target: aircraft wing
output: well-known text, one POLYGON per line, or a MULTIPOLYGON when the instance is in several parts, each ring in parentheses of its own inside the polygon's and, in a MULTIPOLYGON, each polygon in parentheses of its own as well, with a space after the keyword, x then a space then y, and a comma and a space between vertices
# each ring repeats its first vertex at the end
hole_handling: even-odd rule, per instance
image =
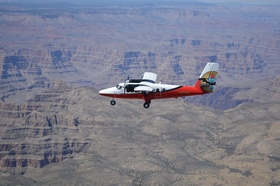
POLYGON ((146 72, 143 74, 142 81, 152 82, 150 83, 155 83, 157 78, 157 74, 150 72, 146 72))
POLYGON ((135 87, 134 90, 135 91, 139 91, 152 92, 153 90, 153 88, 148 86, 137 86, 139 87, 135 87))

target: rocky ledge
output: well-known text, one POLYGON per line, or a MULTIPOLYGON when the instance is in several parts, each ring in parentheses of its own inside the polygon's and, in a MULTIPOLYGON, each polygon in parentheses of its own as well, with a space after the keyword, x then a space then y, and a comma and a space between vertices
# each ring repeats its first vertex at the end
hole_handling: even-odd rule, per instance
POLYGON ((70 89, 56 82, 55 88, 46 90, 41 93, 36 95, 33 99, 29 99, 27 103, 19 105, 11 103, 0 103, 0 115, 1 119, 0 126, 1 131, 0 154, 1 163, 0 161, 1 171, 8 172, 15 174, 23 174, 27 168, 41 168, 51 163, 57 163, 68 158, 73 158, 74 154, 84 151, 89 145, 87 140, 77 135, 79 132, 79 119, 71 116, 65 117, 69 104, 73 104, 59 96, 62 94, 70 91, 70 89))

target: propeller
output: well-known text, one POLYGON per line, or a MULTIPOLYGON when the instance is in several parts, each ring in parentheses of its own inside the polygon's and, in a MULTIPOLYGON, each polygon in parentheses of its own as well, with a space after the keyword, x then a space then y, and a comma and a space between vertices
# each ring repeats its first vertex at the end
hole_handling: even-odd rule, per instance
POLYGON ((129 78, 130 78, 128 73, 126 80, 124 82, 124 94, 126 90, 126 82, 129 82, 129 78))

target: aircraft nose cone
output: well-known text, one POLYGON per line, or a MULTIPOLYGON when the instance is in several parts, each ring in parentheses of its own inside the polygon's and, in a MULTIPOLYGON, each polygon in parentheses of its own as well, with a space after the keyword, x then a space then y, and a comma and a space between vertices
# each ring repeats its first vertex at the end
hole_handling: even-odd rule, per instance
POLYGON ((113 95, 115 91, 115 88, 113 87, 111 88, 109 88, 101 90, 99 92, 100 95, 107 96, 113 95))
POLYGON ((107 94, 106 93, 106 89, 102 89, 104 90, 100 90, 99 93, 101 95, 107 94))

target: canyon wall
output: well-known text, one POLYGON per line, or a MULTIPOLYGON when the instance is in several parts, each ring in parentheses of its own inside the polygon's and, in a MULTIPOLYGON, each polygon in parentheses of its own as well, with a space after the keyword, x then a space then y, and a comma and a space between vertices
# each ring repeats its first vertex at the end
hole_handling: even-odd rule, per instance
POLYGON ((255 184, 269 185, 279 183, 279 135, 279 102, 271 103, 245 103, 233 109, 224 111, 193 106, 179 99, 175 100, 154 101, 150 110, 143 110, 140 101, 134 101, 118 100, 116 106, 112 107, 107 98, 100 98, 95 89, 85 88, 74 88, 57 81, 53 88, 49 88, 36 95, 25 105, 19 105, 8 103, 0 103, 1 126, 0 145, 1 183, 5 185, 19 183, 38 185, 76 184, 87 185, 110 185, 114 184, 127 185, 134 185, 169 184, 174 183, 178 185, 209 184, 228 184, 232 185, 255 184))
MULTIPOLYGON (((71 9, 67 10, 59 8, 46 8, 39 12, 35 9, 29 8, 11 10, 7 8, 3 10, 0 19, 2 23, 0 56, 1 72, 1 101, 7 101, 16 100, 24 102, 26 98, 26 92, 33 92, 33 89, 52 86, 48 83, 53 80, 59 79, 75 85, 102 88, 124 81, 127 76, 138 78, 146 71, 152 71, 157 73, 160 80, 165 83, 186 84, 193 84, 196 80, 205 64, 209 62, 220 62, 220 74, 218 84, 222 88, 227 89, 234 86, 238 89, 242 87, 250 88, 258 86, 258 82, 275 78, 279 73, 280 67, 278 61, 280 52, 279 27, 279 21, 277 17, 278 7, 223 6, 187 4, 181 7, 129 7, 106 7, 102 8, 94 7, 71 9)), ((226 108, 235 107, 229 104, 226 108)), ((216 108, 221 108, 218 104, 216 108)))
POLYGON ((34 185, 55 185, 59 184, 88 185, 188 185, 202 185, 206 183, 213 185, 279 185, 279 117, 280 65, 278 61, 280 57, 280 29, 279 6, 213 5, 193 2, 177 4, 150 4, 127 6, 104 6, 76 4, 24 4, 4 3, 0 4, 0 154, 0 180, 3 185, 25 184, 34 185), (155 100, 149 110, 142 109, 142 101, 117 100, 117 105, 113 108, 109 103, 110 99, 101 97, 97 94, 99 89, 113 86, 129 77, 138 79, 146 70, 158 73, 158 82, 179 84, 194 84, 207 62, 218 62, 220 67, 216 91, 212 94, 181 99, 155 100))
POLYGON ((33 99, 29 99, 26 104, 2 103, 0 104, 1 130, 1 141, 0 145, 1 157, 1 171, 8 172, 18 175, 19 174, 24 174, 28 168, 41 168, 51 163, 57 163, 65 159, 73 158, 75 154, 85 150, 89 145, 87 140, 77 135, 79 132, 79 127, 80 122, 78 117, 66 116, 68 105, 72 103, 61 97, 61 94, 69 92, 71 90, 57 82, 54 89, 48 89, 37 95, 33 99))

